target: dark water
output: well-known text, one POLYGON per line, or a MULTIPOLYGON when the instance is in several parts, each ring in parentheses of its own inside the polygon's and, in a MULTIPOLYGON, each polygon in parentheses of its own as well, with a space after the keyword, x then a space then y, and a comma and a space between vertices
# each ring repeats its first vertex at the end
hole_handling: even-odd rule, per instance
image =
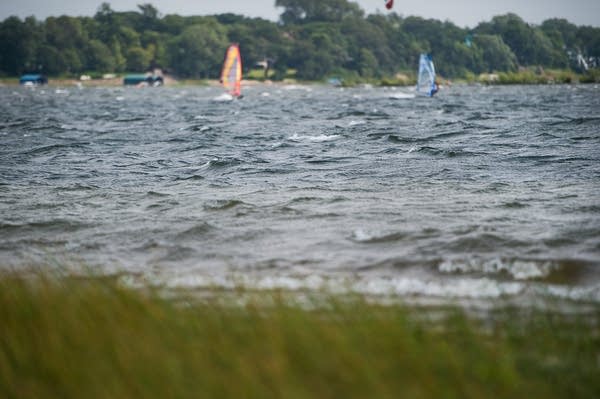
POLYGON ((537 300, 541 298, 600 303, 600 87, 594 86, 499 87, 449 87, 433 99, 409 98, 406 91, 365 88, 343 90, 317 86, 256 86, 246 88, 243 100, 230 102, 216 101, 222 90, 204 87, 140 89, 108 88, 0 88, 0 262, 5 267, 81 265, 106 272, 124 272, 158 284, 193 286, 247 284, 251 286, 346 290, 408 298, 537 300))

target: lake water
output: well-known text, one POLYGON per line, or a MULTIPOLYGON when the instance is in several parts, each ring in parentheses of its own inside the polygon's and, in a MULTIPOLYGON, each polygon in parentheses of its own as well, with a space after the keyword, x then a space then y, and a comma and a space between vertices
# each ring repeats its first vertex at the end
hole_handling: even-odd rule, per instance
POLYGON ((325 86, 262 85, 246 87, 243 100, 222 101, 220 87, 105 88, 0 87, 0 262, 4 268, 80 266, 104 273, 121 273, 155 285, 194 287, 246 285, 259 288, 320 289, 413 299, 532 302, 542 300, 600 304, 600 89, 597 85, 510 87, 451 86, 432 98, 413 98, 409 89, 370 88, 338 89, 325 86))

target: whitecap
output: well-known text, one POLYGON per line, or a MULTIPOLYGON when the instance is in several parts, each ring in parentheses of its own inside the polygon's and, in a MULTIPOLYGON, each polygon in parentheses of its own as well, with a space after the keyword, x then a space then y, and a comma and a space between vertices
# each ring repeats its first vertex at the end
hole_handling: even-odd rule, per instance
POLYGON ((349 122, 348 126, 352 127, 353 126, 363 125, 367 123, 365 120, 353 120, 349 122))
POLYGON ((301 141, 322 142, 332 141, 336 140, 342 136, 338 135, 325 135, 325 134, 317 136, 306 136, 295 134, 293 136, 289 137, 290 140, 295 141, 301 141))
POLYGON ((359 242, 365 242, 370 241, 377 237, 373 233, 367 232, 361 229, 356 229, 352 234, 352 239, 359 242))
POLYGON ((228 93, 224 93, 214 98, 213 97, 213 101, 218 102, 226 102, 233 101, 234 97, 230 94, 228 93))
POLYGON ((600 285, 597 285, 585 287, 571 287, 565 286, 552 285, 545 287, 538 287, 538 291, 541 291, 553 297, 577 301, 585 301, 589 302, 600 303, 600 285))
POLYGON ((389 98, 396 99, 413 99, 415 98, 415 94, 411 93, 406 93, 401 92, 397 93, 394 93, 389 95, 389 98))
POLYGON ((485 260, 475 258, 463 260, 459 259, 451 259, 445 260, 439 264, 438 270, 443 273, 471 273, 498 274, 503 272, 507 273, 517 280, 525 280, 543 278, 551 274, 557 267, 553 262, 547 262, 514 260, 510 261, 497 258, 485 260))
POLYGON ((237 287, 264 290, 313 291, 341 294, 350 293, 368 295, 376 297, 388 297, 392 296, 403 297, 411 296, 436 297, 458 299, 493 299, 516 296, 524 292, 526 288, 525 284, 514 282, 500 282, 485 278, 481 279, 468 278, 447 280, 427 279, 400 277, 382 277, 361 278, 322 276, 315 274, 303 276, 283 275, 256 276, 242 275, 198 275, 192 274, 167 277, 165 281, 156 281, 171 288, 214 288, 233 289, 237 287))
POLYGON ((352 291, 359 293, 373 295, 394 295, 401 296, 418 295, 435 297, 483 299, 497 298, 516 295, 523 291, 524 287, 521 283, 501 283, 487 278, 479 279, 432 280, 428 280, 413 278, 393 278, 389 279, 379 278, 373 279, 365 279, 354 284, 352 291))

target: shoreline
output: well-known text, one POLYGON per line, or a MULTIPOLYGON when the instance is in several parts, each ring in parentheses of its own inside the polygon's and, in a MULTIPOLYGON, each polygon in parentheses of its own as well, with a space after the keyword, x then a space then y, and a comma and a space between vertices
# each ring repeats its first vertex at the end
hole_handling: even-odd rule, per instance
MULTIPOLYGON (((535 74, 529 71, 511 73, 485 74, 475 75, 454 80, 439 77, 441 86, 466 85, 475 84, 493 86, 526 85, 531 86, 562 85, 583 85, 600 83, 600 71, 592 71, 587 74, 580 74, 570 71, 558 70, 545 72, 544 74, 535 74)), ((335 87, 358 87, 362 85, 370 85, 374 87, 412 87, 417 83, 403 75, 400 79, 384 77, 378 79, 364 79, 344 81, 339 85, 333 85, 325 80, 311 81, 305 81, 293 79, 276 80, 262 79, 242 79, 242 85, 246 86, 299 84, 304 85, 321 85, 335 87)), ((82 80, 75 78, 48 78, 47 86, 54 87, 74 86, 81 87, 123 87, 123 75, 108 79, 98 79, 82 80)), ((220 86, 218 79, 180 79, 165 75, 164 80, 164 86, 220 86)), ((20 86, 18 77, 5 77, 0 79, 0 87, 11 86, 20 86)))
MULTIPOLYGON (((40 86, 55 87, 75 86, 82 87, 126 87, 123 83, 123 77, 119 77, 108 79, 103 79, 81 80, 73 78, 50 78, 46 84, 40 86)), ((169 77, 164 77, 165 81, 164 86, 172 87, 181 86, 220 86, 219 80, 215 79, 177 79, 169 77)), ((328 84, 325 82, 313 81, 301 82, 291 79, 286 79, 281 81, 245 79, 241 81, 243 86, 276 85, 299 84, 328 84)), ((13 77, 9 78, 0 78, 0 87, 10 87, 21 86, 18 77, 13 77)))

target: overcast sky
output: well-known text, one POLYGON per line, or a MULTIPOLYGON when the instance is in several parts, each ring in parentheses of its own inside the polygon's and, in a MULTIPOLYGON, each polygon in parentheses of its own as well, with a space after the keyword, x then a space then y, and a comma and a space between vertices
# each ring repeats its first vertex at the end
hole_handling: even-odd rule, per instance
MULTIPOLYGON (((395 0, 394 12, 406 16, 413 15, 442 20, 448 20, 462 27, 475 27, 478 22, 490 20, 492 16, 513 12, 519 15, 527 22, 537 24, 548 18, 565 18, 578 25, 600 26, 600 0, 503 0, 499 1, 481 0, 395 0)), ((225 13, 229 12, 252 17, 261 17, 275 21, 282 11, 274 7, 275 0, 113 0, 108 2, 114 10, 121 11, 137 10, 137 4, 152 3, 162 14, 201 15, 225 13)), ((103 0, 0 0, 0 21, 12 15, 16 15, 22 18, 33 15, 39 19, 44 19, 49 16, 69 15, 74 16, 93 16, 103 0)), ((355 0, 367 13, 386 12, 384 5, 385 0, 355 0)))

